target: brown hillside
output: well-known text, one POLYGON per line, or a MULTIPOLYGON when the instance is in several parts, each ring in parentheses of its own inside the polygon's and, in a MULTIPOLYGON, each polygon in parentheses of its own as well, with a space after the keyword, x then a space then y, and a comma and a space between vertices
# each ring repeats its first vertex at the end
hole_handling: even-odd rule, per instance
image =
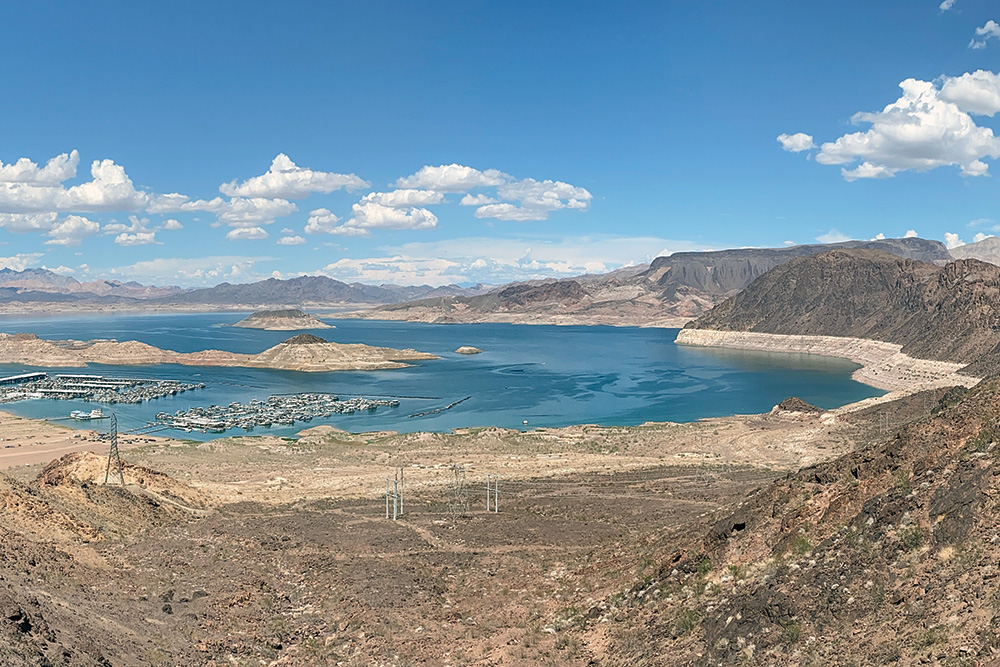
POLYGON ((658 572, 591 613, 593 632, 601 632, 601 618, 613 616, 633 619, 634 625, 613 635, 608 664, 686 665, 691 664, 814 665, 837 664, 994 664, 1000 654, 1000 537, 996 521, 1000 484, 996 471, 1000 447, 1000 380, 985 381, 962 396, 954 392, 945 395, 932 415, 909 424, 885 442, 784 478, 750 495, 735 511, 726 512, 705 535, 679 539, 662 547, 658 572), (635 642, 633 634, 648 638, 644 643, 635 642))
POLYGON ((945 361, 970 362, 989 354, 1000 342, 1000 267, 975 260, 960 260, 941 267, 870 250, 836 250, 819 255, 795 259, 761 276, 742 292, 687 326, 693 328, 784 334, 829 335, 876 339, 901 344, 905 353, 918 357, 945 361))

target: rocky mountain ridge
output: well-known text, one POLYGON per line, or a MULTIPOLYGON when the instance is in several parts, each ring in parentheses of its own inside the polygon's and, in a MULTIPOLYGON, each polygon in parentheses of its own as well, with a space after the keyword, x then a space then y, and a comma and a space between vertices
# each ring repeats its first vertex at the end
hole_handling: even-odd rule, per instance
POLYGON ((810 256, 836 248, 880 250, 901 257, 943 265, 952 260, 943 244, 919 238, 902 238, 866 242, 852 241, 834 244, 818 244, 769 249, 748 248, 708 252, 685 252, 657 258, 645 269, 622 270, 601 276, 509 285, 479 296, 449 296, 405 302, 378 307, 355 315, 367 318, 435 322, 486 322, 603 324, 680 326, 689 319, 703 314, 771 269, 799 257, 810 256))
POLYGON ((842 336, 877 340, 901 344, 903 353, 919 358, 972 364, 976 375, 989 374, 986 366, 997 356, 1000 343, 1000 267, 977 260, 958 260, 943 267, 869 250, 834 250, 819 255, 797 258, 761 276, 743 291, 690 324, 688 328, 780 334, 842 336))

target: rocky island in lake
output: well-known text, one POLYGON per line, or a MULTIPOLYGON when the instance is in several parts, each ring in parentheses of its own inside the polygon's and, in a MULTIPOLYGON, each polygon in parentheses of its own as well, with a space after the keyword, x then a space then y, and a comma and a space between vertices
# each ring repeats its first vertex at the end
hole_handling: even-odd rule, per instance
POLYGON ((254 313, 233 325, 237 327, 280 331, 285 330, 323 329, 335 327, 324 323, 314 316, 297 309, 283 309, 281 310, 262 310, 254 313))
POLYGON ((0 363, 56 367, 77 367, 92 363, 112 365, 135 365, 178 364, 192 366, 228 366, 321 372, 341 370, 373 370, 403 368, 408 361, 438 359, 435 355, 411 349, 397 349, 356 344, 332 343, 311 334, 300 334, 257 354, 245 354, 214 350, 183 353, 162 349, 137 341, 93 340, 88 341, 66 340, 56 341, 42 339, 33 334, 13 334, 0 334, 0 363))

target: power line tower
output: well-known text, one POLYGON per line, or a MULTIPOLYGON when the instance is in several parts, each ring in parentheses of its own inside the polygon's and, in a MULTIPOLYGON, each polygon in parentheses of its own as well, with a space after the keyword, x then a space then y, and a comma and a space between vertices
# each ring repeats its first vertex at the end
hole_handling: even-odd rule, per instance
POLYGON ((123 474, 123 465, 119 455, 118 444, 118 432, 116 415, 112 412, 111 416, 110 445, 106 471, 106 475, 104 484, 107 485, 110 477, 112 461, 114 461, 115 466, 119 480, 121 486, 125 486, 123 474))
POLYGON ((453 473, 453 480, 449 505, 449 509, 453 523, 457 518, 466 516, 469 510, 468 491, 466 484, 466 469, 464 465, 455 464, 451 466, 453 473))

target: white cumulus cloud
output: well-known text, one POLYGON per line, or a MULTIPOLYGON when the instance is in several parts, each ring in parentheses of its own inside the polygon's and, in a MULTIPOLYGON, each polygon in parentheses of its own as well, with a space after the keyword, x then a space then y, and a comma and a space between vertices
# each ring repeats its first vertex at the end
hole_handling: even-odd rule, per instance
POLYGON ((973 238, 973 242, 977 243, 986 239, 987 238, 995 237, 995 235, 978 232, 973 238))
POLYGON ((497 203, 497 200, 484 194, 478 194, 474 195, 466 193, 459 202, 463 206, 480 206, 497 203))
POLYGON ((26 183, 40 185, 57 185, 68 179, 76 176, 79 159, 79 153, 75 149, 70 153, 64 153, 50 159, 45 166, 40 168, 36 163, 27 158, 20 158, 14 163, 5 165, 0 161, 0 182, 13 183, 26 183))
POLYGON ((945 77, 942 81, 940 93, 940 98, 948 102, 952 102, 961 109, 971 114, 994 116, 1000 109, 1000 75, 987 70, 978 70, 958 77, 945 77))
POLYGON ((964 176, 979 176, 987 174, 988 166, 981 158, 1000 156, 1000 142, 990 128, 977 126, 970 116, 955 103, 942 99, 934 83, 908 78, 900 84, 903 95, 880 112, 854 114, 854 122, 872 124, 867 131, 847 134, 832 142, 822 143, 816 162, 826 165, 844 165, 860 162, 854 169, 842 168, 843 177, 849 181, 861 178, 888 178, 903 170, 924 171, 945 165, 957 165, 964 176))
POLYGON ((800 152, 812 149, 816 147, 812 135, 799 132, 791 135, 783 133, 777 136, 777 140, 781 145, 782 149, 789 152, 800 152))
POLYGON ((48 232, 49 240, 44 243, 51 245, 75 246, 80 244, 83 238, 97 234, 100 230, 100 224, 82 216, 70 215, 55 224, 48 232))
POLYGON ((55 224, 58 218, 58 214, 54 212, 47 212, 45 213, 0 213, 0 226, 10 232, 17 233, 25 233, 50 230, 55 224))
POLYGON ((955 4, 956 0, 943 0, 939 5, 939 10, 942 12, 949 11, 955 4))
POLYGON ((226 200, 220 197, 216 197, 210 200, 198 200, 190 201, 185 195, 171 194, 156 198, 147 210, 152 213, 192 212, 199 211, 214 213, 218 222, 233 227, 256 227, 273 223, 278 217, 285 217, 298 210, 295 204, 284 199, 272 199, 256 197, 245 198, 237 197, 226 200))
POLYGON ((67 188, 54 179, 64 176, 69 177, 75 173, 74 153, 62 160, 63 155, 53 159, 43 168, 35 170, 22 160, 8 166, 8 180, 0 179, 0 212, 15 213, 44 212, 74 212, 133 211, 142 209, 149 200, 149 196, 142 192, 137 191, 122 167, 109 160, 97 160, 92 163, 91 172, 93 180, 67 188), (59 161, 53 166, 53 160, 59 161))
POLYGON ((944 242, 947 249, 953 249, 961 246, 965 244, 961 239, 957 233, 946 232, 944 235, 944 242))
POLYGON ((823 234, 816 237, 815 240, 821 243, 837 243, 852 240, 849 236, 845 235, 838 230, 834 228, 823 234))
POLYGON ((968 45, 970 49, 983 49, 987 47, 987 43, 989 39, 994 38, 1000 39, 1000 24, 993 20, 988 20, 983 26, 976 28, 975 33, 980 39, 973 37, 968 45))
POLYGON ((499 186, 508 180, 509 176, 495 169, 480 171, 471 167, 455 164, 449 165, 425 166, 413 175, 398 179, 396 184, 397 188, 434 190, 440 192, 463 192, 479 187, 499 186))
POLYGON ((279 199, 296 199, 306 197, 314 192, 327 193, 342 189, 353 191, 369 187, 371 184, 354 174, 345 174, 317 171, 297 166, 288 156, 282 153, 275 157, 268 172, 260 176, 256 176, 238 184, 236 180, 221 185, 219 189, 222 194, 232 197, 241 197, 279 199))
POLYGON ((292 236, 284 236, 279 238, 277 242, 278 245, 287 245, 292 246, 297 245, 301 245, 306 243, 306 239, 301 236, 296 235, 292 236))
POLYGON ((0 269, 4 268, 16 271, 22 271, 37 264, 38 260, 43 256, 43 253, 20 253, 15 255, 7 257, 0 257, 0 269))
POLYGON ((246 240, 259 240, 268 238, 268 233, 261 227, 238 227, 233 229, 227 233, 226 238, 231 241, 246 240))
POLYGON ((155 232, 137 232, 135 233, 122 233, 117 235, 114 240, 117 245, 124 246, 130 246, 147 245, 156 243, 155 236, 155 232))
POLYGON ((437 226, 438 218, 430 211, 424 208, 410 208, 406 209, 389 207, 371 202, 355 203, 352 208, 353 216, 341 225, 329 228, 330 233, 348 236, 369 236, 372 229, 411 230, 422 230, 431 229, 437 226))
POLYGON ((367 194, 362 198, 361 203, 374 203, 385 207, 398 208, 420 207, 443 203, 444 195, 440 192, 429 190, 405 189, 399 189, 389 192, 375 192, 367 194))
POLYGON ((918 237, 918 233, 915 230, 911 229, 905 232, 903 238, 914 238, 918 237))
POLYGON ((328 209, 324 208, 320 208, 310 212, 304 232, 309 234, 328 233, 334 233, 333 230, 341 219, 328 209))

